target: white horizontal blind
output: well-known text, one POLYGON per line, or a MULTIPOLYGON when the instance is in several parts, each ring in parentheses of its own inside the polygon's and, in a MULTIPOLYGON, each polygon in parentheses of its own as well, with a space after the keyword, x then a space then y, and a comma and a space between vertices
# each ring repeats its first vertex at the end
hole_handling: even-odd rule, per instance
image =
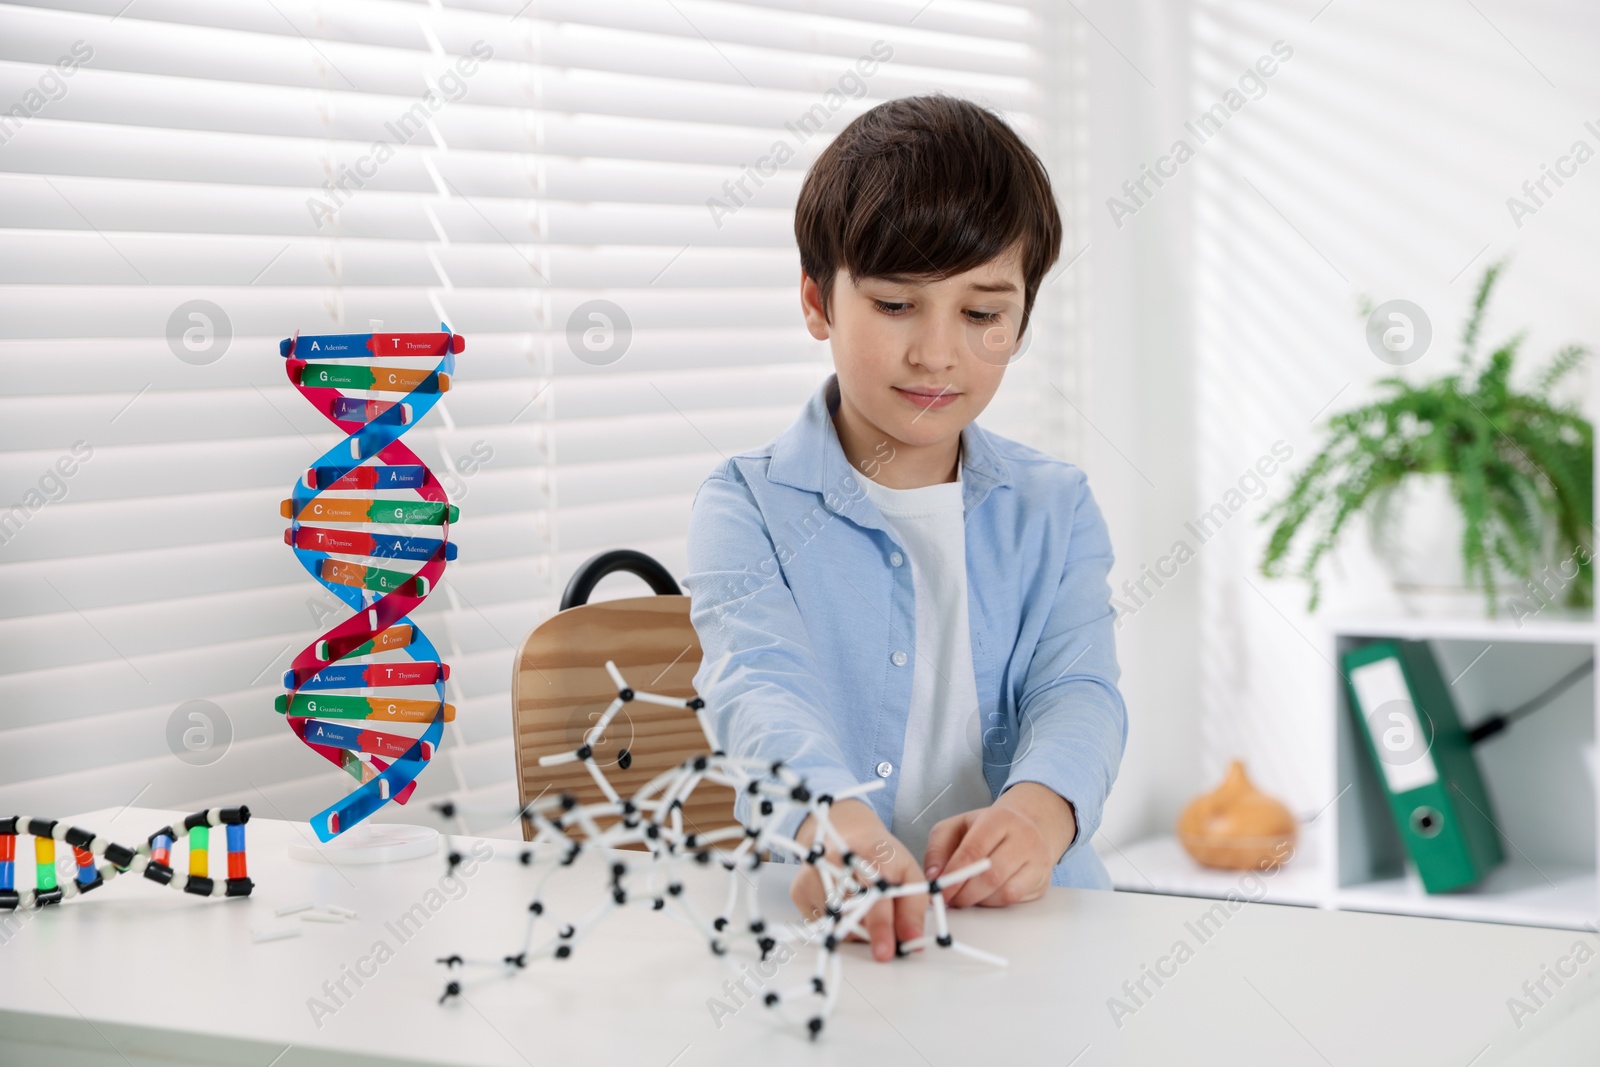
MULTIPOLYGON (((791 208, 806 167, 833 132, 881 99, 939 89, 998 107, 1038 146, 1054 92, 1036 41, 1040 16, 1025 4, 880 0, 407 2, 397 0, 72 0, 0 9, 0 331, 0 503, 22 503, 0 535, 0 810, 67 812, 123 803, 179 807, 227 799, 299 819, 337 798, 347 781, 293 738, 271 705, 292 654, 345 613, 293 560, 276 506, 300 471, 340 436, 286 384, 276 341, 291 333, 434 329, 442 319, 468 338, 451 392, 405 440, 438 471, 453 470, 460 557, 417 617, 451 664, 458 719, 417 793, 512 800, 509 689, 512 645, 551 611, 573 567, 599 550, 626 545, 653 554, 680 577, 692 493, 715 461, 779 433, 831 366, 799 322, 791 208), (213 701, 231 723, 232 745, 216 763, 191 767, 172 754, 168 723, 188 700, 213 701), (599 298, 623 310, 630 332, 625 354, 611 363, 568 338, 575 310, 599 298), (217 333, 180 341, 194 300, 220 308, 217 333), (748 169, 780 141, 793 156, 756 182, 748 169)), ((991 424, 1027 438, 1039 389, 1008 382, 991 424)), ((608 596, 644 588, 619 578, 608 596)))

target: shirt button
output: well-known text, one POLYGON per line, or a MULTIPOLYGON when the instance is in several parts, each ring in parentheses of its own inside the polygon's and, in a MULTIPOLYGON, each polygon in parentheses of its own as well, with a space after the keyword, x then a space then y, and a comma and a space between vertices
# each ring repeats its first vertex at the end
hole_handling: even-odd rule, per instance
POLYGON ((892 566, 897 567, 901 566, 905 560, 903 556, 900 552, 896 551, 891 553, 890 560, 892 566))
POLYGON ((884 761, 877 764, 875 769, 877 774, 880 778, 887 778, 893 773, 893 766, 889 761, 884 761))
POLYGON ((901 651, 895 651, 891 657, 892 663, 896 666, 904 666, 907 661, 907 656, 905 652, 901 651))

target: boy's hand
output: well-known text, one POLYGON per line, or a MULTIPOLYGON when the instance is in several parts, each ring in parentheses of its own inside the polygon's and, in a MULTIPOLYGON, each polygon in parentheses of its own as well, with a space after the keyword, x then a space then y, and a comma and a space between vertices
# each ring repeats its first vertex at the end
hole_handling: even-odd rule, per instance
MULTIPOLYGON (((910 849, 891 835, 873 809, 866 802, 850 799, 833 804, 829 819, 854 853, 871 863, 888 882, 896 885, 925 880, 910 849)), ((895 957, 896 941, 908 941, 922 936, 929 897, 924 893, 882 901, 872 907, 864 919, 874 958, 881 962, 895 957)), ((825 901, 821 878, 815 868, 807 864, 791 883, 791 898, 808 921, 824 913, 825 901)), ((808 815, 795 835, 801 844, 811 846, 817 831, 815 818, 808 815)), ((829 845, 826 856, 835 863, 842 861, 837 849, 829 845)))
POLYGON ((962 907, 974 904, 997 907, 1037 899, 1049 885, 1053 867, 1074 839, 1077 827, 1072 805, 1047 787, 1034 782, 1022 782, 1006 790, 991 806, 963 813, 940 821, 932 830, 924 863, 925 874, 931 878, 946 870, 957 870, 986 857, 992 862, 989 869, 963 883, 942 889, 947 906, 962 907))

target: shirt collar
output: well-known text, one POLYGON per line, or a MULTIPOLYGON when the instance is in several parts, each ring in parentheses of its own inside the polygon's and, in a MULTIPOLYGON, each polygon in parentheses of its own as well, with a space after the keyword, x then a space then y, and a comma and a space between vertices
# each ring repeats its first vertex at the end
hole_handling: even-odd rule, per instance
MULTIPOLYGON (((854 471, 845 455, 832 420, 840 401, 837 375, 835 371, 814 391, 797 419, 775 441, 767 474, 768 480, 823 494, 826 506, 864 525, 884 528, 876 508, 868 499, 859 482, 865 477, 854 471)), ((961 431, 961 476, 965 509, 969 514, 993 488, 1012 485, 1010 468, 993 443, 988 432, 972 422, 961 431)))

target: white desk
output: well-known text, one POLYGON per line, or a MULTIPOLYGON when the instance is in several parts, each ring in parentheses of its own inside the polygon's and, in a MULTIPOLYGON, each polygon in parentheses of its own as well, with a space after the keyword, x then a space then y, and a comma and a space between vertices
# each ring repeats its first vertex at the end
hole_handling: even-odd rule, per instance
MULTIPOLYGON (((434 959, 449 954, 500 955, 515 948, 532 884, 509 842, 403 944, 387 926, 439 884, 443 858, 343 871, 291 861, 285 847, 302 826, 258 818, 248 825, 255 895, 247 901, 205 901, 129 878, 22 921, 0 946, 0 1063, 57 1067, 169 1063, 295 1067, 326 1064, 408 1063, 494 1065, 609 1063, 659 1067, 728 1063, 777 1067, 792 1064, 1097 1064, 1454 1065, 1595 1063, 1600 1056, 1600 959, 1591 960, 1518 1032, 1505 1003, 1582 935, 1561 931, 1245 904, 1202 943, 1189 928, 1215 901, 1138 894, 1055 890, 1031 906, 955 913, 959 936, 1011 959, 1005 971, 946 956, 875 965, 855 944, 847 949, 844 990, 827 1031, 815 1045, 754 1002, 717 1027, 706 1004, 732 972, 686 926, 662 914, 629 909, 606 920, 567 962, 539 961, 516 977, 469 990, 470 1003, 436 1004, 447 976, 434 959), (395 953, 334 1015, 315 1025, 306 1002, 382 939, 395 953), (1194 952, 1136 1012, 1116 1027, 1106 1002, 1183 938, 1194 952), (328 926, 274 917, 276 907, 311 899, 356 908, 360 920, 328 926), (299 938, 254 944, 251 928, 300 925, 299 938)), ((70 821, 131 844, 177 813, 135 809, 90 813, 70 821)), ((575 917, 598 902, 604 872, 579 866, 551 884, 550 912, 575 917)), ((776 982, 801 982, 809 972, 809 950, 784 968, 776 982)), ((782 868, 765 870, 774 910, 786 900, 782 868)), ((721 872, 694 870, 708 879, 690 890, 721 892, 721 872)))

